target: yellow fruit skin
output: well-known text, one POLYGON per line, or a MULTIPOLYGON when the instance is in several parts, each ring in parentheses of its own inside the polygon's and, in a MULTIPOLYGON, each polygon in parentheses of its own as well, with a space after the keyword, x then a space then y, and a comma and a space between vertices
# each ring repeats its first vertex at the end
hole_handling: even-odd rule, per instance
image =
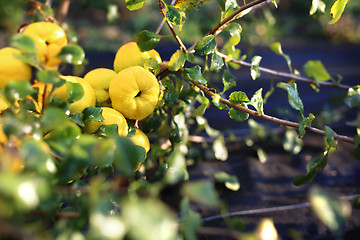
POLYGON ((17 49, 10 47, 6 47, 1 49, 0 50, 0 88, 4 88, 7 84, 8 82, 12 80, 17 81, 29 81, 31 80, 31 76, 32 74, 30 65, 27 64, 18 59, 13 55, 16 54, 21 54, 21 51, 17 49))
POLYGON ((144 132, 137 128, 134 130, 136 130, 135 134, 129 139, 133 141, 133 143, 139 146, 144 147, 146 154, 150 149, 150 143, 148 138, 144 132))
POLYGON ((91 134, 97 131, 100 126, 105 125, 117 124, 118 126, 118 132, 120 136, 127 136, 128 132, 128 125, 126 120, 124 116, 119 112, 111 108, 107 107, 102 107, 102 115, 104 119, 102 122, 97 122, 93 121, 85 122, 85 132, 89 134, 91 134))
POLYGON ((155 76, 144 68, 137 66, 133 66, 120 71, 115 77, 111 79, 109 89, 109 95, 112 103, 112 107, 122 113, 126 118, 139 120, 144 118, 153 112, 158 102, 160 87, 158 82, 155 76))
MULTIPOLYGON (((88 82, 87 82, 82 78, 74 76, 60 76, 65 80, 74 83, 78 83, 83 87, 84 93, 83 97, 79 100, 70 104, 70 112, 73 113, 77 113, 81 112, 86 108, 90 106, 95 106, 95 94, 94 90, 88 82)), ((52 96, 56 96, 61 99, 65 101, 67 101, 68 98, 67 93, 67 88, 66 84, 65 84, 60 87, 54 91, 52 96)))
POLYGON ((161 58, 158 52, 154 49, 149 51, 141 52, 139 48, 136 43, 137 42, 129 42, 120 47, 116 54, 114 62, 114 69, 117 73, 118 72, 131 66, 139 66, 144 67, 146 60, 150 59, 154 59, 159 63, 161 62, 161 58))
POLYGON ((84 80, 88 82, 93 88, 95 93, 96 99, 96 106, 103 107, 101 106, 110 107, 111 105, 111 100, 110 100, 108 91, 109 91, 110 80, 116 75, 116 72, 110 69, 102 68, 98 68, 89 72, 84 76, 84 80))
POLYGON ((45 63, 45 65, 51 67, 59 65, 62 62, 57 57, 63 47, 67 45, 68 41, 65 33, 63 29, 58 25, 54 23, 50 22, 36 22, 28 25, 24 30, 23 34, 28 36, 32 38, 37 48, 37 53, 39 60, 45 63))

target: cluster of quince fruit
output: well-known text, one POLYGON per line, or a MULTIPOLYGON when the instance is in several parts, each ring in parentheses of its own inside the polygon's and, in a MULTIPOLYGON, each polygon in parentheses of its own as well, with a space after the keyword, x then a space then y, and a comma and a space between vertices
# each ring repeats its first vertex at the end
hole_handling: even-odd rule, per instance
MULTIPOLYGON (((86 134, 93 134, 103 125, 117 124, 119 136, 128 136, 135 144, 143 147, 147 153, 150 148, 149 138, 138 128, 129 127, 128 122, 138 122, 130 120, 140 120, 145 118, 154 111, 158 103, 160 95, 160 84, 148 65, 149 61, 158 64, 162 61, 159 53, 154 50, 142 52, 135 42, 129 42, 119 48, 115 56, 113 69, 99 68, 89 71, 84 77, 59 75, 66 82, 81 84, 84 94, 80 99, 70 104, 70 113, 80 113, 90 106, 101 108, 102 121, 86 121, 83 129, 86 134), (129 135, 130 129, 135 130, 129 135)), ((55 97, 68 101, 67 83, 55 89, 52 85, 32 79, 33 73, 31 66, 17 57, 23 51, 10 47, 0 48, 0 89, 5 88, 10 81, 34 81, 32 87, 38 89, 38 100, 32 99, 37 112, 40 116, 45 107, 46 102, 55 97)), ((39 64, 45 70, 57 70, 62 61, 57 56, 68 43, 65 31, 55 22, 35 22, 27 25, 21 33, 31 38, 36 46, 36 52, 39 64)), ((0 112, 8 108, 8 103, 0 93, 0 112)), ((0 143, 6 142, 6 137, 3 133, 0 120, 0 143)))

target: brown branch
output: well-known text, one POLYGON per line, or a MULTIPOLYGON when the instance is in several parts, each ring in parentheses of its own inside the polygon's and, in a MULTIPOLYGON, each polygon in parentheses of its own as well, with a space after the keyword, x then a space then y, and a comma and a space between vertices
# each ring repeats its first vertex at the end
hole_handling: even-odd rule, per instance
MULTIPOLYGON (((275 123, 281 126, 287 126, 295 128, 299 128, 299 123, 285 120, 264 114, 263 115, 259 115, 257 111, 249 109, 239 104, 232 104, 229 100, 222 98, 220 98, 220 102, 221 102, 231 107, 241 111, 247 113, 252 116, 255 117, 271 122, 275 123)), ((211 97, 213 97, 215 94, 207 88, 207 87, 197 83, 194 81, 192 81, 193 85, 197 86, 200 89, 207 95, 211 97)), ((335 139, 354 144, 354 139, 350 137, 336 134, 334 137, 335 139)), ((306 131, 319 135, 323 136, 325 135, 325 131, 312 127, 307 126, 306 131)))
POLYGON ((166 17, 164 9, 162 5, 161 0, 159 0, 158 3, 159 8, 169 28, 173 35, 173 36, 176 40, 183 51, 187 51, 187 50, 186 46, 185 46, 180 38, 176 33, 172 25, 168 20, 166 17))
MULTIPOLYGON (((317 82, 313 79, 299 76, 289 73, 281 72, 273 70, 268 68, 262 67, 259 66, 259 71, 270 75, 276 77, 285 78, 294 80, 310 84, 316 84, 324 86, 333 87, 342 89, 347 90, 351 87, 343 84, 339 84, 331 82, 327 82, 319 81, 317 82)), ((251 68, 251 63, 246 62, 242 60, 231 59, 230 61, 239 65, 249 68, 251 68)), ((219 52, 217 52, 218 55, 225 59, 228 57, 227 55, 219 52)))
POLYGON ((62 0, 58 9, 56 16, 57 21, 60 26, 63 22, 68 12, 71 0, 62 0))

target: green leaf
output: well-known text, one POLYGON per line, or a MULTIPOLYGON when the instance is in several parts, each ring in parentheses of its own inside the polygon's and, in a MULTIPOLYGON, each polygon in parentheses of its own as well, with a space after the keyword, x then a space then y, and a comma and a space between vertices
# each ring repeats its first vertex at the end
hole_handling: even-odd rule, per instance
POLYGON ((355 108, 360 106, 360 86, 355 86, 350 88, 349 88, 346 96, 344 100, 345 103, 351 108, 355 108))
POLYGON ((215 36, 213 35, 209 35, 205 37, 202 40, 196 44, 195 49, 194 49, 196 54, 203 55, 208 55, 214 52, 217 46, 217 44, 215 40, 215 36))
POLYGON ((331 77, 320 60, 309 60, 309 61, 305 63, 303 67, 306 74, 309 78, 312 78, 317 81, 326 81, 331 79, 331 77))
POLYGON ((186 12, 193 12, 197 11, 201 4, 207 0, 177 0, 174 6, 186 12))
POLYGON ((311 123, 315 118, 316 117, 312 114, 309 114, 309 117, 304 118, 300 121, 299 126, 298 133, 300 138, 303 138, 304 134, 305 136, 306 131, 306 127, 311 127, 311 123))
POLYGON ((118 5, 114 4, 108 4, 107 11, 107 22, 110 24, 114 24, 117 19, 119 19, 120 13, 119 15, 118 5))
POLYGON ((63 110, 53 107, 48 107, 46 108, 45 108, 42 114, 40 119, 42 130, 46 132, 51 130, 63 124, 64 122, 68 121, 68 117, 63 110))
POLYGON ((113 139, 104 139, 100 141, 97 141, 92 150, 91 154, 94 161, 95 166, 102 168, 109 167, 111 166, 114 160, 114 153, 115 155, 114 148, 114 144, 112 140, 113 139))
POLYGON ((207 81, 203 76, 201 71, 201 67, 198 65, 195 66, 191 68, 186 68, 184 69, 182 74, 185 79, 191 82, 194 81, 199 84, 204 85, 208 84, 207 83, 207 81))
POLYGON ((264 102, 262 96, 262 88, 261 88, 255 92, 252 97, 248 103, 248 105, 253 105, 251 106, 255 107, 255 108, 259 115, 263 115, 264 114, 263 110, 263 106, 264 102))
POLYGON ((185 12, 182 11, 177 8, 174 7, 170 5, 166 5, 167 10, 165 14, 166 18, 173 24, 179 26, 184 24, 186 17, 186 16, 185 12))
POLYGON ((222 57, 220 56, 215 52, 211 55, 211 60, 210 71, 211 71, 215 73, 221 72, 220 71, 224 65, 224 62, 222 57))
POLYGON ((233 23, 228 24, 227 26, 223 28, 223 30, 229 33, 231 37, 229 41, 229 44, 231 44, 231 46, 235 46, 240 42, 241 38, 241 36, 242 28, 240 24, 232 22, 233 23))
POLYGON ((283 52, 281 45, 279 42, 274 42, 274 43, 270 45, 270 49, 275 53, 280 56, 282 56, 285 60, 287 64, 290 71, 290 72, 294 71, 292 70, 291 61, 290 57, 283 52))
POLYGON ((75 83, 68 81, 66 81, 67 92, 68 102, 71 103, 75 102, 79 100, 83 97, 84 93, 83 87, 79 83, 75 83))
POLYGON ((299 137, 296 131, 292 129, 287 129, 285 134, 285 138, 283 144, 283 148, 288 152, 294 155, 298 154, 302 149, 303 145, 303 141, 299 137))
POLYGON ((186 160, 184 154, 180 151, 180 147, 178 146, 177 146, 167 159, 168 165, 165 175, 165 182, 169 184, 174 184, 183 181, 188 180, 189 176, 187 170, 186 164, 186 160))
POLYGON ((183 198, 180 205, 181 211, 181 217, 180 222, 182 231, 186 240, 197 240, 197 233, 198 229, 201 227, 202 222, 201 215, 198 213, 193 211, 190 207, 190 202, 188 198, 183 198))
POLYGON ((10 40, 10 45, 15 48, 22 50, 26 52, 35 52, 37 49, 35 44, 32 38, 26 35, 22 34, 15 34, 10 40))
POLYGON ((248 102, 249 100, 245 92, 239 91, 235 91, 231 93, 229 97, 229 101, 233 104, 241 104, 245 102, 248 102))
POLYGON ((122 174, 126 176, 132 176, 134 175, 134 171, 137 167, 140 162, 142 162, 145 157, 145 152, 143 148, 134 144, 129 138, 116 136, 114 140, 115 145, 116 149, 115 148, 114 162, 116 169, 122 174))
MULTIPOLYGON (((249 114, 244 112, 237 109, 231 108, 229 111, 229 117, 234 120, 236 121, 240 121, 241 122, 247 120, 249 118, 249 114)), ((247 106, 243 104, 242 104, 245 108, 247 106)))
POLYGON ((171 71, 177 71, 184 66, 186 59, 186 54, 181 50, 177 50, 171 57, 169 62, 168 65, 168 69, 171 71))
POLYGON ((137 10, 141 8, 142 8, 146 1, 147 0, 125 0, 127 8, 131 11, 137 10))
POLYGON ((320 220, 332 231, 336 238, 340 239, 343 233, 346 223, 347 218, 351 217, 351 205, 349 201, 344 199, 341 199, 323 190, 318 187, 311 188, 309 196, 312 209, 320 220))
POLYGON ((83 63, 85 59, 85 53, 82 47, 76 44, 69 44, 65 46, 64 46, 57 57, 65 63, 70 64, 79 65, 83 63))
POLYGON ((210 181, 203 180, 199 180, 197 181, 191 181, 185 182, 182 186, 181 190, 181 194, 186 197, 191 201, 205 205, 211 207, 217 207, 219 203, 219 199, 216 191, 213 185, 210 181))
POLYGON ((157 45, 161 39, 162 36, 159 35, 154 33, 147 30, 143 30, 143 31, 136 35, 136 36, 135 40, 137 44, 141 51, 148 51, 154 49, 157 45))
POLYGON ((4 92, 7 99, 11 102, 21 99, 23 99, 27 96, 35 92, 35 89, 33 89, 30 83, 31 82, 23 81, 9 81, 5 88, 5 92, 4 92))
POLYGON ((267 153, 263 149, 259 147, 259 148, 256 149, 257 155, 260 162, 260 163, 265 164, 267 162, 268 158, 267 153))
POLYGON ((293 184, 297 186, 302 185, 308 183, 310 183, 319 172, 327 165, 328 157, 328 153, 327 151, 322 154, 314 158, 308 162, 306 166, 307 172, 306 174, 295 177, 293 184))
POLYGON ((255 80, 261 76, 261 73, 259 69, 259 65, 262 58, 261 56, 254 56, 251 61, 251 66, 250 71, 252 79, 255 80))
POLYGON ((229 69, 230 68, 226 68, 222 76, 222 81, 224 86, 223 91, 224 92, 236 86, 236 80, 237 82, 236 76, 231 73, 229 69))
POLYGON ((36 52, 24 52, 26 53, 18 54, 14 54, 15 57, 20 60, 32 66, 36 67, 38 63, 38 54, 37 56, 36 52))
POLYGON ((167 81, 163 81, 163 84, 166 88, 165 92, 164 97, 166 103, 171 105, 175 104, 178 100, 179 96, 179 94, 174 87, 172 83, 173 82, 167 81))
POLYGON ((95 107, 91 106, 86 108, 85 108, 83 112, 83 121, 87 122, 90 121, 100 122, 104 120, 104 119, 102 115, 102 108, 98 107, 95 107))
POLYGON ((83 113, 76 112, 78 113, 74 113, 70 114, 69 118, 75 123, 81 127, 84 127, 85 125, 83 121, 83 113))
POLYGON ((219 182, 224 183, 227 188, 233 191, 238 191, 240 188, 240 184, 237 177, 234 175, 230 175, 227 173, 222 171, 218 171, 213 174, 213 176, 217 182, 219 182))
POLYGON ((59 72, 55 71, 49 71, 40 69, 36 74, 37 79, 42 82, 48 84, 52 84, 55 88, 59 87, 65 83, 65 80, 60 78, 60 76, 59 72))
POLYGON ((337 0, 332 6, 330 12, 330 13, 333 18, 329 23, 329 24, 333 24, 337 22, 340 18, 343 12, 348 1, 349 0, 337 0))
POLYGON ((336 134, 330 127, 326 126, 324 127, 325 133, 325 141, 328 147, 336 148, 338 147, 338 143, 335 139, 334 137, 336 134))
POLYGON ((277 84, 277 87, 281 88, 287 91, 288 93, 288 100, 291 107, 299 111, 300 111, 301 115, 304 116, 304 109, 302 101, 297 90, 297 86, 295 82, 290 84, 281 82, 277 84))
POLYGON ((326 13, 325 12, 326 5, 323 1, 319 0, 312 0, 312 6, 311 6, 309 14, 312 15, 316 14, 318 11, 322 14, 326 13))
POLYGON ((212 102, 218 109, 223 110, 228 110, 229 108, 229 106, 221 102, 220 99, 221 98, 219 94, 214 94, 212 97, 212 102))
POLYGON ((228 159, 228 152, 227 148, 225 144, 224 137, 221 135, 215 139, 215 140, 213 144, 213 149, 215 156, 215 158, 219 160, 224 161, 228 159))
POLYGON ((109 125, 101 125, 99 128, 94 134, 103 136, 111 138, 115 138, 119 136, 118 131, 118 125, 116 124, 111 124, 109 125))

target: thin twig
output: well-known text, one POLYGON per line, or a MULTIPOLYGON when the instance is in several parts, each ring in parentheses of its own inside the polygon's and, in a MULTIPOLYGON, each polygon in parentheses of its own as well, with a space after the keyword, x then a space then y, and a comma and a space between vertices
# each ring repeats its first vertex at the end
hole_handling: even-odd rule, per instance
POLYGON ((58 9, 56 17, 58 23, 60 26, 63 22, 68 12, 71 0, 62 0, 58 9))
MULTIPOLYGON (((285 120, 264 114, 260 115, 257 111, 253 110, 250 109, 239 104, 233 104, 228 100, 220 97, 220 102, 221 102, 231 107, 241 111, 247 113, 252 116, 255 117, 271 122, 275 123, 281 126, 287 126, 295 128, 299 128, 299 123, 285 120)), ((192 81, 193 85, 197 86, 200 89, 207 95, 211 97, 213 97, 215 94, 207 88, 207 87, 197 83, 194 81, 192 81)), ((354 138, 353 138, 346 136, 335 134, 334 139, 354 144, 354 138)), ((307 126, 306 131, 319 135, 323 136, 325 135, 325 131, 312 127, 307 126)))
MULTIPOLYGON (((294 74, 276 71, 271 69, 259 66, 259 71, 270 75, 276 77, 285 78, 295 80, 301 82, 312 84, 316 85, 316 84, 324 86, 333 87, 342 89, 347 90, 351 87, 350 86, 342 84, 336 84, 338 83, 319 81, 317 82, 313 79, 295 75, 294 74)), ((250 68, 252 67, 251 63, 241 60, 231 59, 230 61, 237 64, 245 67, 250 68)), ((217 51, 217 54, 221 57, 225 59, 229 57, 227 55, 217 51)))
MULTIPOLYGON (((157 29, 155 33, 158 34, 159 34, 165 22, 165 18, 163 18, 157 29)), ((173 6, 175 4, 176 0, 172 0, 171 5, 173 6)))
POLYGON ((171 23, 167 20, 164 9, 162 5, 162 4, 161 0, 159 0, 158 3, 159 8, 169 28, 173 35, 173 36, 176 40, 183 51, 187 51, 187 49, 180 38, 176 33, 171 23))

